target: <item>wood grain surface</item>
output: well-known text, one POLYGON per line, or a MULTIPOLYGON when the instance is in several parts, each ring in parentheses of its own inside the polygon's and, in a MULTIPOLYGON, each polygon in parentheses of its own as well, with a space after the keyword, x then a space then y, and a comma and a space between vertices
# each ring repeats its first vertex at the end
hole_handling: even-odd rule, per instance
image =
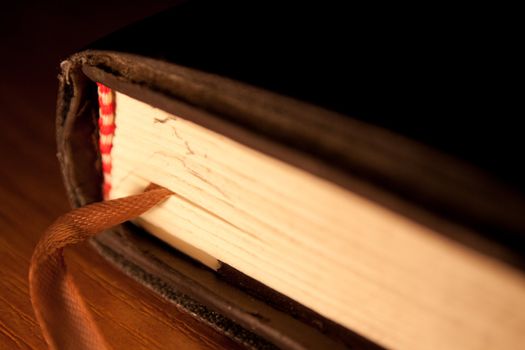
MULTIPOLYGON (((42 232, 57 217, 69 209, 55 154, 54 117, 57 84, 56 77, 60 60, 100 36, 123 25, 166 7, 174 1, 153 1, 145 8, 122 1, 113 3, 94 1, 88 7, 51 1, 44 5, 27 3, 2 10, 0 23, 0 158, 0 349, 44 349, 45 345, 31 307, 28 290, 28 267, 33 248, 42 232)), ((66 251, 66 259, 70 270, 110 344, 116 349, 207 349, 236 348, 235 344, 125 276, 102 258, 87 244, 66 251)))

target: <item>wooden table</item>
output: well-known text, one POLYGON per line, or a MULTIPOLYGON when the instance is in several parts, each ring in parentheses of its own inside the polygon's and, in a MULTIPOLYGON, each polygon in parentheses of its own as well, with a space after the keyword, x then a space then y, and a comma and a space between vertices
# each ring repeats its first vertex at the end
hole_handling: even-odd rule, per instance
MULTIPOLYGON (((43 349, 45 345, 31 307, 28 291, 28 267, 33 248, 45 228, 59 215, 69 210, 55 154, 54 125, 54 112, 57 86, 56 81, 60 59, 92 40, 136 19, 166 7, 171 1, 152 2, 148 8, 140 8, 123 1, 112 3, 98 1, 76 5, 56 1, 46 5, 26 4, 22 7, 4 8, 0 20, 0 239, 0 349, 43 349)), ((197 349, 236 348, 231 341, 186 314, 121 273, 102 258, 87 244, 69 250, 65 255, 70 270, 110 344, 116 349, 197 349)))

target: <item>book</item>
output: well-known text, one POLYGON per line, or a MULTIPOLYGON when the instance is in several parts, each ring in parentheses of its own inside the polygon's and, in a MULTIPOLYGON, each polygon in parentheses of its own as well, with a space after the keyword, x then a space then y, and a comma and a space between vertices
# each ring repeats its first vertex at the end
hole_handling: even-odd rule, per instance
MULTIPOLYGON (((321 348, 334 347, 439 348, 514 348, 523 342, 525 318, 525 279, 522 272, 525 200, 515 168, 481 160, 481 147, 461 147, 461 140, 447 137, 446 129, 463 130, 457 114, 444 115, 447 103, 430 97, 441 88, 433 71, 417 87, 389 86, 397 77, 389 69, 402 67, 404 79, 414 81, 428 62, 407 65, 395 59, 378 60, 389 41, 383 38, 378 50, 369 50, 370 37, 352 37, 354 52, 367 52, 361 57, 349 57, 340 46, 352 28, 327 27, 311 29, 308 15, 293 24, 300 35, 288 28, 292 17, 286 9, 260 5, 255 9, 275 19, 271 29, 247 14, 253 7, 192 1, 113 35, 63 62, 58 107, 58 132, 59 156, 72 205, 78 206, 102 199, 104 187, 108 199, 136 194, 152 182, 174 191, 169 200, 134 221, 94 239, 99 250, 129 274, 238 341, 250 347, 321 348), (416 118, 428 118, 427 123, 439 126, 428 132, 414 127, 416 118), (110 138, 99 126, 104 114, 112 115, 110 138), (310 50, 326 53, 323 60, 308 56, 310 50), (115 103, 107 112, 98 106, 108 104, 104 93, 115 103), (413 98, 402 104, 407 93, 413 98)), ((338 11, 331 7, 327 13, 337 19, 338 11)))

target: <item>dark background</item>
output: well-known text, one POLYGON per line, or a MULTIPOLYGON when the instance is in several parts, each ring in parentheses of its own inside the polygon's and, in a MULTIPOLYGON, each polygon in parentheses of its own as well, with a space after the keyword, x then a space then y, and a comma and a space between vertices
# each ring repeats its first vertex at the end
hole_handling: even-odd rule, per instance
POLYGON ((60 181, 57 162, 54 157, 48 157, 55 153, 54 124, 57 87, 57 78, 60 62, 71 54, 81 49, 93 41, 119 28, 173 5, 176 1, 157 1, 144 2, 130 1, 41 1, 27 2, 23 1, 2 6, 0 17, 0 115, 2 126, 0 130, 0 163, 2 167, 0 183, 6 183, 5 177, 12 178, 15 183, 21 180, 30 181, 36 186, 45 187, 60 181))

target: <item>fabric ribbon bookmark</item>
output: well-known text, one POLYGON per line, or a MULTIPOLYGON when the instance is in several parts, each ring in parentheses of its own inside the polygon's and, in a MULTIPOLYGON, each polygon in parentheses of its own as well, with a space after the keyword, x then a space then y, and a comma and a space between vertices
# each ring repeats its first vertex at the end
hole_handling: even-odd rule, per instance
POLYGON ((95 203, 73 210, 57 219, 46 231, 38 243, 33 254, 30 266, 29 277, 30 297, 36 317, 49 348, 64 350, 110 349, 95 323, 87 307, 66 268, 63 253, 65 247, 79 243, 96 234, 140 215, 168 197, 172 192, 159 186, 151 184, 143 193, 123 198, 95 203))

